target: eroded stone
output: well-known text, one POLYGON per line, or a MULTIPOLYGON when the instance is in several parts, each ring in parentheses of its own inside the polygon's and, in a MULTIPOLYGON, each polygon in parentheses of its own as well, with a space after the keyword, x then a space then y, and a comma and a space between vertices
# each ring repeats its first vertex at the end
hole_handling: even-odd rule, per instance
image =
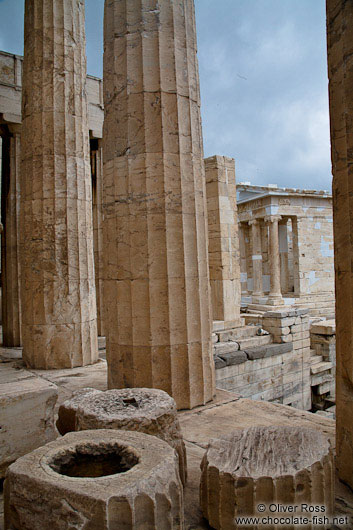
POLYGON ((138 431, 158 437, 165 441, 177 451, 179 457, 181 481, 185 484, 187 475, 186 456, 185 447, 182 436, 176 410, 175 402, 167 393, 157 389, 131 389, 109 390, 104 392, 90 389, 86 389, 77 392, 59 408, 59 419, 62 432, 73 430, 108 429, 120 429, 132 431, 138 431))
POLYGON ((213 528, 228 530, 238 528, 234 517, 242 515, 258 515, 257 506, 262 503, 268 508, 269 504, 274 502, 301 506, 301 503, 326 505, 326 515, 332 513, 333 507, 334 466, 333 452, 330 443, 325 436, 317 431, 295 427, 255 427, 240 430, 211 441, 201 464, 202 473, 200 491, 200 497, 203 514, 213 528))
POLYGON ((102 530, 154 528, 183 529, 183 490, 180 480, 176 454, 168 444, 161 440, 142 433, 104 430, 71 433, 19 459, 9 468, 5 484, 5 530, 20 530, 27 528, 33 530, 60 530, 89 528, 102 530))

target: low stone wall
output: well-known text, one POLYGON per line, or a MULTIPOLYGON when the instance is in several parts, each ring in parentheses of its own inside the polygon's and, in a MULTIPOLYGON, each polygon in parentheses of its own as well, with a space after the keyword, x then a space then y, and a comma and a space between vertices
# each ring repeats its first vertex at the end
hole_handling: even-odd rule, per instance
POLYGON ((310 411, 311 405, 310 375, 309 359, 311 353, 293 349, 284 353, 275 354, 271 356, 249 360, 249 358, 240 364, 225 366, 216 368, 216 384, 217 388, 235 392, 243 397, 279 403, 310 411))
POLYGON ((311 410, 310 359, 310 338, 308 309, 294 309, 283 311, 271 311, 264 314, 262 318, 262 327, 271 334, 274 343, 252 348, 245 348, 241 351, 218 354, 216 360, 216 384, 217 388, 235 392, 242 396, 256 400, 264 400, 288 405, 305 410, 311 410))

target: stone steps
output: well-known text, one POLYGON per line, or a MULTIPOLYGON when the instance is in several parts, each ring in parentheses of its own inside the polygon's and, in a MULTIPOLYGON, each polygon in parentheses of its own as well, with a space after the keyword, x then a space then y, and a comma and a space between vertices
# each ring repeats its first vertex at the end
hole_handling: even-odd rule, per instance
POLYGON ((313 365, 310 369, 312 375, 318 374, 319 373, 328 371, 332 369, 333 365, 331 362, 320 362, 318 363, 313 365))
POLYGON ((242 339, 237 341, 239 345, 240 350, 244 350, 248 348, 253 348, 259 346, 267 345, 272 343, 272 336, 270 335, 265 335, 263 336, 255 336, 250 338, 242 339))

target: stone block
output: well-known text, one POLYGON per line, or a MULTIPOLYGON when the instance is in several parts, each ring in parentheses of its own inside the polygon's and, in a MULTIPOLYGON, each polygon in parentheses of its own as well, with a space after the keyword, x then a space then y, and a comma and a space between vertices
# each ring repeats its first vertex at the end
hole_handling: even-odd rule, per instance
POLYGON ((275 318, 266 318, 264 324, 266 329, 269 327, 273 328, 274 326, 275 328, 282 327, 287 327, 291 326, 295 324, 295 318, 293 317, 288 317, 286 318, 281 318, 283 319, 275 318))
POLYGON ((259 347, 250 349, 246 349, 245 352, 250 361, 252 360, 265 358, 283 354, 292 351, 292 343, 288 343, 286 344, 271 344, 263 347, 259 347))
POLYGON ((233 341, 228 341, 230 342, 218 342, 218 343, 214 345, 214 351, 216 355, 220 355, 237 351, 239 350, 239 345, 238 343, 233 341))
POLYGON ((118 528, 136 530, 143 528, 166 528, 175 530, 184 528, 183 492, 178 470, 178 460, 175 452, 165 441, 142 433, 108 430, 94 430, 69 433, 62 438, 48 444, 19 459, 9 468, 5 484, 5 528, 13 530, 29 529, 33 530, 99 529, 113 530, 118 528))
POLYGON ((298 427, 260 427, 256 426, 233 432, 218 439, 211 440, 201 464, 200 502, 203 514, 213 529, 228 530, 239 528, 234 521, 237 516, 259 516, 258 505, 265 504, 265 511, 261 515, 273 515, 268 506, 275 501, 281 505, 286 504, 302 506, 302 503, 312 504, 312 499, 316 500, 315 504, 326 505, 326 514, 332 514, 334 501, 334 457, 331 445, 326 436, 317 431, 298 427))
POLYGON ((1 367, 0 394, 0 478, 5 476, 6 468, 18 458, 50 441, 55 439, 57 435, 54 424, 54 408, 58 395, 57 386, 24 370, 17 369, 10 363, 1 367))
POLYGON ((320 335, 335 335, 336 331, 336 327, 335 320, 329 320, 325 321, 322 321, 317 323, 313 323, 310 328, 311 333, 317 334, 320 335))
POLYGON ((249 359, 244 351, 236 351, 234 352, 230 352, 222 354, 219 354, 219 357, 226 362, 227 367, 228 366, 240 364, 245 362, 249 359))
POLYGON ((217 356, 214 357, 215 369, 217 370, 221 368, 223 368, 227 366, 227 363, 221 358, 217 356))
POLYGON ((282 311, 268 311, 264 313, 263 318, 265 319, 269 318, 282 319, 288 317, 295 317, 297 314, 296 310, 284 310, 282 311))
POLYGON ((297 333, 301 333, 303 331, 302 324, 298 324, 300 325, 292 325, 290 329, 290 332, 293 334, 297 333))
POLYGON ((76 393, 59 408, 59 417, 67 433, 71 425, 64 424, 67 417, 71 420, 75 414, 74 430, 116 429, 120 430, 137 431, 155 436, 165 441, 175 449, 179 457, 181 481, 185 484, 187 475, 186 452, 177 415, 175 401, 165 392, 158 389, 125 389, 102 391, 88 389, 76 393), (62 413, 71 409, 72 415, 68 417, 62 413))

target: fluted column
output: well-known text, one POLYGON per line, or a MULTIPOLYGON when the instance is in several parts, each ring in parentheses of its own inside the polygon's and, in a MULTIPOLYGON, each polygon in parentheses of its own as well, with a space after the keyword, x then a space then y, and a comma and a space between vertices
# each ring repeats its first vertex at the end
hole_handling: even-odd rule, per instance
POLYGON ((198 73, 194 9, 193 0, 105 0, 104 69, 104 100, 105 114, 103 142, 104 170, 103 198, 104 210, 103 238, 104 244, 104 297, 109 387, 151 387, 163 389, 173 396, 179 409, 196 407, 212 399, 214 392, 214 368, 211 346, 211 324, 207 240, 207 223, 198 73))
POLYGON ((278 223, 282 216, 274 215, 265 217, 265 221, 269 227, 269 253, 270 275, 270 291, 268 301, 271 305, 284 304, 282 297, 281 290, 280 259, 279 250, 279 244, 278 223))
POLYGON ((8 172, 4 172, 2 176, 1 213, 3 229, 2 236, 1 268, 2 284, 2 316, 3 338, 3 346, 14 347, 21 345, 21 321, 20 286, 19 244, 20 176, 21 141, 19 131, 8 136, 6 143, 8 151, 8 172))
POLYGON ((259 219, 255 219, 248 222, 249 226, 251 226, 252 248, 252 255, 253 277, 253 284, 252 301, 256 303, 263 295, 262 265, 262 261, 263 259, 262 255, 261 240, 261 225, 259 219))
POLYGON ((240 275, 240 264, 237 207, 236 198, 235 163, 234 159, 222 156, 213 156, 205 159, 206 185, 208 221, 209 253, 209 261, 213 320, 224 321, 227 328, 240 324, 240 298, 241 294, 240 275))
POLYGON ((97 305, 97 327, 99 336, 104 336, 103 299, 103 254, 102 211, 103 162, 102 147, 102 140, 94 138, 91 142, 91 161, 92 183, 93 217, 94 254, 95 274, 96 295, 97 305))
POLYGON ((47 369, 79 366, 93 363, 98 356, 95 287, 93 256, 92 205, 86 94, 86 68, 83 0, 27 0, 25 4, 25 28, 22 109, 23 122, 22 127, 21 202, 21 284, 23 355, 25 361, 30 367, 47 369))
POLYGON ((327 0, 327 38, 330 112, 331 148, 333 183, 333 206, 336 294, 336 460, 339 478, 353 488, 353 356, 352 348, 353 340, 353 289, 352 266, 353 251, 352 244, 353 239, 352 228, 353 217, 352 196, 352 184, 353 168, 352 164, 353 140, 353 3, 343 0, 327 0))

